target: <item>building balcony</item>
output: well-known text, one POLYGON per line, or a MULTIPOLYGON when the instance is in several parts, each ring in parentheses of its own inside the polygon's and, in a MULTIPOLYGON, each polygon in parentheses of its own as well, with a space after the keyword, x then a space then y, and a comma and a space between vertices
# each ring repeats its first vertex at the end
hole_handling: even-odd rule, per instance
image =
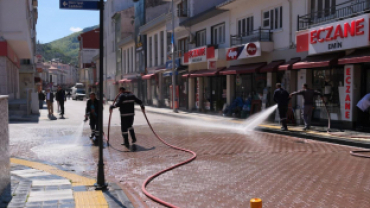
POLYGON ((298 16, 297 25, 297 31, 304 30, 308 29, 312 27, 329 23, 348 18, 350 18, 366 13, 370 12, 370 0, 356 1, 358 0, 352 0, 318 11, 314 11, 306 15, 298 16))
POLYGON ((272 32, 269 30, 257 29, 259 30, 249 31, 244 33, 239 36, 233 35, 232 34, 230 38, 230 42, 231 46, 240 45, 252 42, 260 41, 261 42, 272 42, 272 32))

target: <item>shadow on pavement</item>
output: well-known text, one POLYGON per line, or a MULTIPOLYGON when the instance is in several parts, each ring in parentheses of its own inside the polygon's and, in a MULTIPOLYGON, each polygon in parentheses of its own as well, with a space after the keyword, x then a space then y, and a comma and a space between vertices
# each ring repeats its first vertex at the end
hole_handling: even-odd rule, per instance
MULTIPOLYGON (((144 147, 136 144, 130 146, 130 150, 121 150, 115 147, 110 144, 108 148, 110 148, 116 151, 125 153, 134 152, 141 152, 150 151, 155 149, 155 147, 147 148, 144 147)), ((123 149, 127 149, 126 148, 122 146, 123 149)))

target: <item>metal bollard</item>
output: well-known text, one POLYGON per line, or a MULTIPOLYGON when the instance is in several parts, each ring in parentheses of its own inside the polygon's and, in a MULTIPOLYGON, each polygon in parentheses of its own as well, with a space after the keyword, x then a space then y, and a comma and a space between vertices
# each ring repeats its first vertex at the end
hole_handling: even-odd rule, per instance
POLYGON ((262 200, 259 198, 252 198, 250 201, 250 208, 262 208, 262 200))

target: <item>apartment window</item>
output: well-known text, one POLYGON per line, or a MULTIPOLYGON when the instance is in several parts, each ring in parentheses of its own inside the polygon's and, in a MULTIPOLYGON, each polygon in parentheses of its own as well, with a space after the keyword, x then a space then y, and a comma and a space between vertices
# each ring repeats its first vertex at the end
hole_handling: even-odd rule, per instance
POLYGON ((123 67, 123 74, 127 73, 127 69, 126 64, 127 63, 126 56, 126 50, 123 50, 123 56, 122 60, 124 61, 122 61, 123 67))
POLYGON ((187 37, 185 38, 181 38, 183 39, 178 40, 178 51, 179 49, 178 57, 182 57, 188 50, 188 48, 189 42, 187 37))
POLYGON ((263 12, 263 26, 264 28, 274 30, 283 28, 282 27, 282 15, 283 11, 282 10, 282 6, 280 6, 263 12))
MULTIPOLYGON (((314 12, 318 15, 315 17, 319 18, 328 16, 336 13, 336 0, 311 0, 311 12, 314 13, 314 12)), ((357 8, 353 8, 351 9, 355 9, 357 8)), ((357 2, 356 0, 355 2, 357 2)))
POLYGON ((132 60, 131 59, 132 65, 131 72, 134 72, 134 68, 135 58, 134 53, 134 49, 132 46, 131 50, 131 54, 132 60))
POLYGON ((212 27, 212 44, 217 45, 217 44, 221 44, 225 43, 225 24, 223 23, 224 24, 220 24, 212 27))
POLYGON ((187 0, 183 0, 182 2, 177 5, 178 13, 178 17, 187 17, 187 0))
POLYGON ((131 68, 131 61, 130 56, 131 58, 130 53, 130 49, 127 49, 127 67, 128 65, 127 73, 129 73, 131 68))
POLYGON ((243 37, 248 36, 252 34, 254 29, 253 22, 253 16, 245 18, 238 20, 238 35, 239 37, 243 37))
POLYGON ((154 66, 158 66, 158 34, 155 34, 154 39, 155 43, 154 44, 154 56, 155 54, 154 59, 154 66))
POLYGON ((204 30, 196 32, 196 46, 198 47, 206 45, 206 30, 204 30))
POLYGON ((149 59, 148 57, 149 61, 149 67, 152 67, 152 62, 153 64, 152 59, 152 48, 153 50, 152 43, 152 37, 149 37, 149 59))
POLYGON ((161 31, 160 34, 160 63, 158 64, 162 65, 164 62, 164 31, 161 31))

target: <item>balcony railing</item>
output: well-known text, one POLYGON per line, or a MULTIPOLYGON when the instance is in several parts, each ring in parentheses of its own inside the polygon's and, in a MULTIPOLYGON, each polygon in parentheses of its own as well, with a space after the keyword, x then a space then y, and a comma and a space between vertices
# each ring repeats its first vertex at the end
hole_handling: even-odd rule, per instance
POLYGON ((297 27, 297 31, 304 30, 308 29, 315 26, 324 24, 351 17, 357 16, 361 14, 366 13, 370 11, 370 0, 351 0, 319 11, 315 11, 311 13, 301 16, 298 15, 297 27))
POLYGON ((232 46, 245 44, 251 42, 259 41, 264 42, 272 42, 272 34, 271 30, 257 29, 259 30, 249 31, 244 33, 238 36, 234 35, 231 35, 231 42, 230 40, 231 46, 232 46))
POLYGON ((189 17, 190 16, 189 13, 190 15, 190 10, 184 9, 178 9, 177 12, 177 17, 184 18, 185 17, 189 17))

